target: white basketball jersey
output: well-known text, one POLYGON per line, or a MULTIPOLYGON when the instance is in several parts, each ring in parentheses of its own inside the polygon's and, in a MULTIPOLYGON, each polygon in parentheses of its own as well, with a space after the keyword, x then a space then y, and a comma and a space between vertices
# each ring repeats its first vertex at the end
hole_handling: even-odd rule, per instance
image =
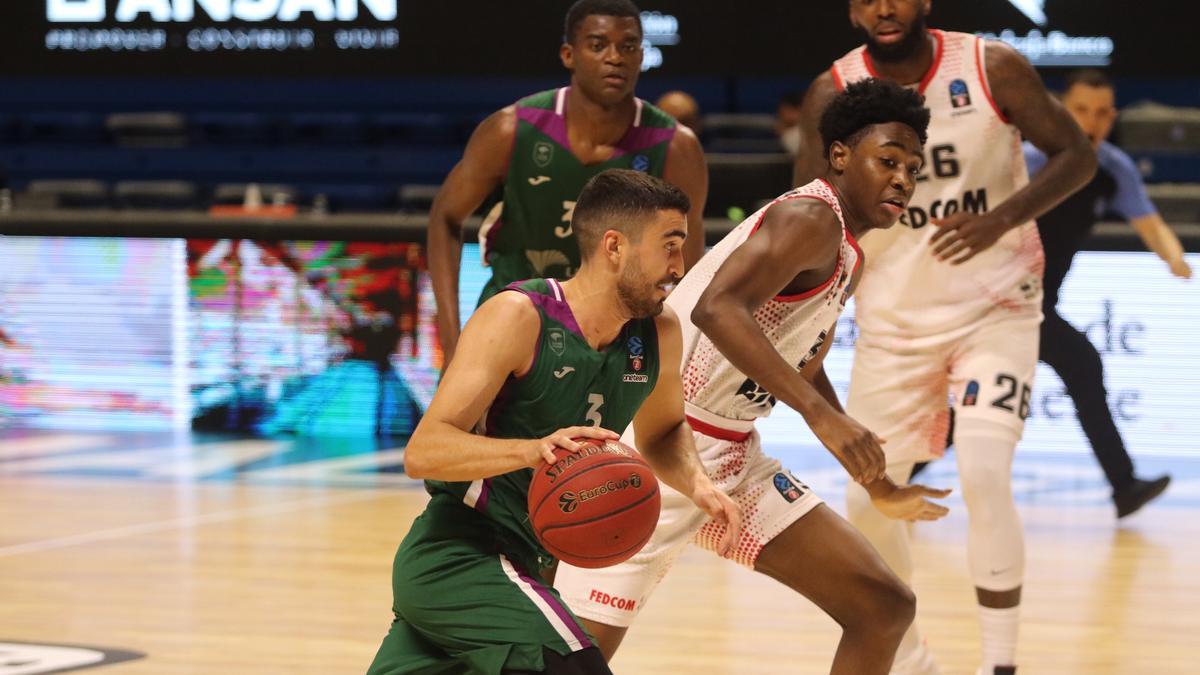
POLYGON ((728 421, 748 422, 770 414, 775 398, 734 367, 690 320, 693 308, 725 260, 757 230, 769 208, 782 201, 796 199, 818 199, 833 209, 843 227, 836 268, 827 281, 808 292, 790 296, 777 296, 763 304, 753 316, 767 337, 786 361, 801 368, 816 355, 845 305, 853 275, 862 258, 852 236, 847 229, 836 193, 826 181, 819 179, 778 197, 738 225, 700 260, 668 297, 667 303, 678 315, 682 324, 683 346, 682 375, 685 401, 690 418, 725 428, 745 429, 747 425, 729 425, 728 421))
MULTIPOLYGON (((856 293, 857 321, 864 334, 904 339, 935 335, 969 327, 994 312, 1039 314, 1044 260, 1035 222, 1031 221, 1007 231, 994 245, 958 267, 934 258, 929 242, 938 229, 929 222, 965 210, 981 213, 997 206, 1029 181, 1018 132, 1007 120, 992 99, 985 70, 985 41, 971 34, 930 30, 937 43, 933 65, 917 87, 932 115, 925 150, 925 166, 907 211, 893 228, 872 232, 862 240, 870 260, 856 293)), ((850 52, 832 65, 831 72, 838 88, 876 74, 864 45, 850 52)))

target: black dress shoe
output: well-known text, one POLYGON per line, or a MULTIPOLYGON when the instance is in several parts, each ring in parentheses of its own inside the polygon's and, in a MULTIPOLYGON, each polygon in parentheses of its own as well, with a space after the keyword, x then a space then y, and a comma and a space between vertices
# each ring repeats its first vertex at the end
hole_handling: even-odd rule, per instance
POLYGON ((1148 503, 1162 494, 1168 486, 1171 480, 1170 475, 1164 475, 1151 480, 1146 480, 1135 478, 1131 484, 1120 491, 1114 491, 1113 500, 1117 510, 1117 518, 1123 518, 1136 512, 1148 503))

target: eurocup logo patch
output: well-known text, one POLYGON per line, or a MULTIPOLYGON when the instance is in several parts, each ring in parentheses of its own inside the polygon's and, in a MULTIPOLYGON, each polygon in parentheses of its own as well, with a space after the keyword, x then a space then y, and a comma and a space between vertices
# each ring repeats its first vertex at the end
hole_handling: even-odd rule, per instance
POLYGON ((647 172, 650 167, 650 160, 646 155, 640 154, 634 157, 631 164, 632 169, 641 172, 647 172))
POLYGON ((554 149, 552 143, 541 141, 535 144, 533 150, 533 160, 536 165, 540 167, 545 167, 549 165, 553 157, 554 149))
POLYGON ((627 342, 628 356, 630 363, 630 369, 635 372, 641 372, 644 362, 644 345, 642 339, 637 336, 631 336, 627 342))
POLYGON ((784 472, 778 472, 773 478, 773 484, 787 502, 793 503, 802 497, 805 491, 784 472))
POLYGON ((971 380, 966 386, 962 402, 962 406, 973 406, 977 404, 977 401, 980 387, 979 382, 975 380, 971 380))
POLYGON ((952 106, 955 109, 971 105, 971 101, 968 87, 965 81, 961 79, 955 79, 949 83, 949 93, 952 106))

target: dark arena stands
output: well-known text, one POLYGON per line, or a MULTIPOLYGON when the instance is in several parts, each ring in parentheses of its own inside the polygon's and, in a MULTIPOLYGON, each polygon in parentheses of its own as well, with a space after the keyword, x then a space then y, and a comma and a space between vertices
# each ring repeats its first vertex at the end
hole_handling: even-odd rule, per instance
MULTIPOLYGON (((416 3, 405 0, 9 0, 0 15, 0 675, 62 672, 104 664, 111 673, 364 673, 392 618, 388 583, 392 555, 428 496, 404 471, 404 446, 431 401, 444 369, 426 238, 434 198, 482 120, 523 97, 569 83, 558 57, 568 0, 416 3)), ((1141 475, 1172 474, 1171 489, 1135 518, 1114 520, 1114 492, 1095 462, 1065 380, 1043 363, 1024 405, 1029 417, 1014 467, 1014 493, 1027 529, 1028 568, 1020 650, 1022 673, 1195 673, 1200 545, 1199 281, 1178 279, 1111 200, 1100 199, 1063 287, 1058 309, 1095 347, 1102 361, 1105 400, 1141 475)), ((703 232, 710 247, 761 206, 793 187, 797 96, 863 37, 847 21, 845 3, 640 1, 643 65, 635 93, 648 104, 675 90, 694 98, 708 179, 703 232)), ((1118 113, 1108 140, 1131 158, 1151 203, 1183 245, 1185 264, 1200 265, 1200 77, 1190 47, 1196 38, 1175 4, 1052 0, 934 0, 930 25, 1004 41, 1028 58, 1051 91, 1062 94, 1073 71, 1096 68, 1110 79, 1118 113)), ((841 629, 816 608, 768 581, 689 549, 626 640, 612 668, 622 673, 826 673, 841 629)), ((919 621, 944 673, 975 673, 980 646, 963 549, 967 529, 964 502, 956 494, 947 520, 911 528, 919 621)), ((765 447, 841 513, 847 477, 797 413, 781 405, 758 426, 765 447)), ((465 224, 458 305, 465 323, 491 271, 482 265, 477 231, 503 196, 497 189, 465 224)), ((839 322, 825 368, 844 401, 857 331, 853 301, 839 322)), ((954 461, 939 461, 921 478, 957 489, 954 461)))

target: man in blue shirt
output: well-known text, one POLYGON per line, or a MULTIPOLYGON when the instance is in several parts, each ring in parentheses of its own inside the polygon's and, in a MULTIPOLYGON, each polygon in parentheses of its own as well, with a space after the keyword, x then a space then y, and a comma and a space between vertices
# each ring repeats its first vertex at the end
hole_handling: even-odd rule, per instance
MULTIPOLYGON (((1165 262, 1173 275, 1190 279, 1192 272, 1184 258, 1182 245, 1147 197, 1144 183, 1131 157, 1105 140, 1117 116, 1113 85, 1101 71, 1082 70, 1069 73, 1063 103, 1096 148, 1100 168, 1090 183, 1037 220, 1046 256, 1040 359, 1056 371, 1076 405, 1077 417, 1113 489, 1113 498, 1119 518, 1131 514, 1162 493, 1171 481, 1168 474, 1149 480, 1138 478, 1107 404, 1100 355, 1084 334, 1069 324, 1055 311, 1059 292, 1074 257, 1100 216, 1113 212, 1132 224, 1147 246, 1165 262)), ((1031 176, 1045 166, 1046 156, 1026 142, 1024 151, 1031 176)))

